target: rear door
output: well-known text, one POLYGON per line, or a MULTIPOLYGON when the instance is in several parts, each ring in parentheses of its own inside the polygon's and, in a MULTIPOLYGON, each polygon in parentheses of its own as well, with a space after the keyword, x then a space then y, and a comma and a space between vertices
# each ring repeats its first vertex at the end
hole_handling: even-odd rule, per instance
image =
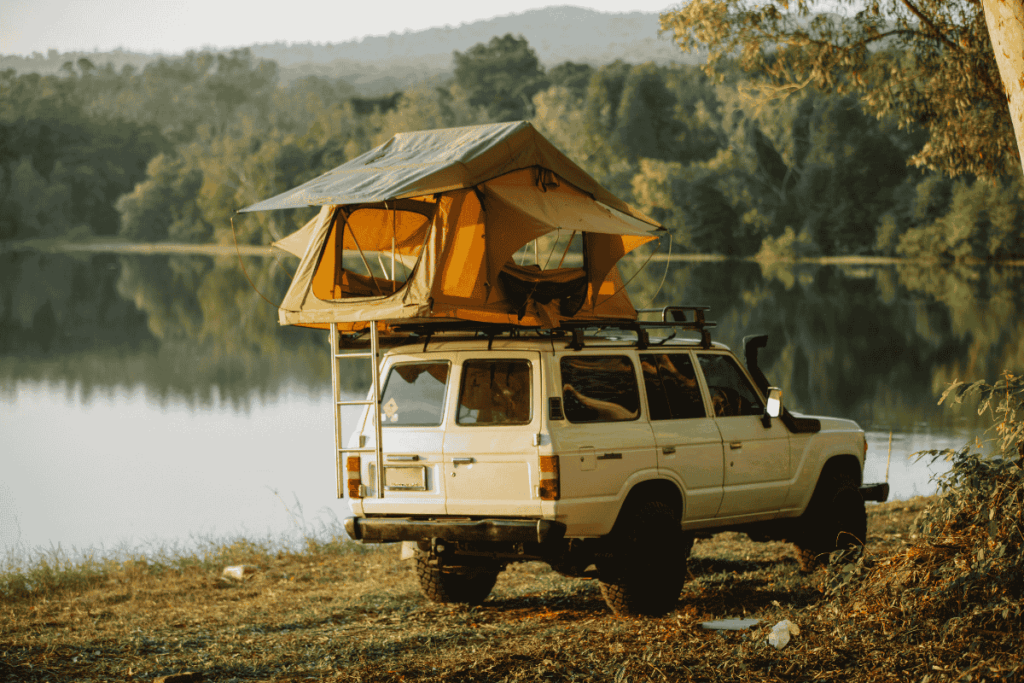
POLYGON ((454 398, 443 440, 446 511, 449 515, 485 516, 540 516, 541 506, 537 488, 540 484, 538 450, 535 436, 541 432, 541 412, 539 394, 541 383, 540 355, 537 351, 495 351, 459 352, 453 378, 454 398))
POLYGON ((658 449, 658 469, 670 473, 683 484, 686 499, 684 517, 686 521, 713 519, 718 512, 723 496, 723 447, 721 435, 714 419, 710 417, 697 378, 692 358, 688 351, 680 350, 673 353, 645 353, 640 355, 652 428, 658 449))
MULTIPOLYGON (((449 391, 452 382, 453 364, 445 359, 429 359, 411 356, 394 356, 384 374, 381 399, 381 416, 384 468, 384 497, 378 498, 376 488, 376 466, 372 454, 363 456, 364 482, 369 488, 362 504, 364 513, 443 515, 445 511, 445 486, 442 450, 449 391)), ((372 423, 365 419, 363 431, 366 446, 375 446, 372 423)))
POLYGON ((560 455, 562 505, 572 502, 580 518, 599 524, 609 503, 616 501, 633 476, 648 470, 656 470, 657 464, 650 423, 642 418, 640 396, 634 356, 616 349, 597 349, 565 353, 557 357, 564 416, 566 421, 559 426, 556 447, 560 455))

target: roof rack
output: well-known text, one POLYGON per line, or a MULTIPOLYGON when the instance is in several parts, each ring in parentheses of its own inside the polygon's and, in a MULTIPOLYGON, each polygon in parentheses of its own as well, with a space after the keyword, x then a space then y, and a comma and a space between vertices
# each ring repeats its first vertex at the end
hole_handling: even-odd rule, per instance
MULTIPOLYGON (((434 334, 448 332, 464 332, 468 334, 487 336, 490 346, 496 337, 503 335, 511 337, 532 333, 543 336, 560 337, 567 335, 572 336, 567 347, 576 350, 583 349, 586 330, 620 330, 636 334, 636 347, 642 350, 651 345, 648 330, 662 328, 698 331, 701 335, 702 348, 710 348, 711 344, 709 329, 716 326, 716 322, 706 321, 705 312, 710 310, 710 306, 668 306, 660 309, 651 308, 637 310, 638 316, 657 314, 657 320, 610 320, 606 319, 562 321, 558 328, 533 327, 511 324, 489 323, 461 320, 442 319, 392 325, 392 334, 381 338, 382 345, 386 345, 389 338, 416 336, 423 339, 425 351, 434 334)), ((367 343, 366 330, 349 335, 338 335, 338 348, 361 347, 367 343)), ((661 344, 675 336, 675 331, 671 336, 656 344, 661 344)))

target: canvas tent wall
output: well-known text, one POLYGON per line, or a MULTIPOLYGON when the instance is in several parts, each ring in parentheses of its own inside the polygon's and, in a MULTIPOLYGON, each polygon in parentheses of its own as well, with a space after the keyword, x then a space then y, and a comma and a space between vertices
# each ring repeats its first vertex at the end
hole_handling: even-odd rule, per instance
POLYGON ((420 322, 441 318, 550 327, 568 319, 634 319, 636 314, 625 293, 615 262, 628 252, 660 235, 660 225, 615 197, 545 140, 528 122, 519 122, 399 134, 383 145, 299 187, 245 209, 251 211, 322 205, 313 221, 276 244, 302 258, 279 312, 280 323, 320 327, 339 322, 343 329, 358 329, 369 321, 420 322), (550 235, 581 236, 583 265, 542 270, 522 267, 511 260, 514 253, 533 240, 550 235), (364 265, 360 273, 352 263, 364 265))

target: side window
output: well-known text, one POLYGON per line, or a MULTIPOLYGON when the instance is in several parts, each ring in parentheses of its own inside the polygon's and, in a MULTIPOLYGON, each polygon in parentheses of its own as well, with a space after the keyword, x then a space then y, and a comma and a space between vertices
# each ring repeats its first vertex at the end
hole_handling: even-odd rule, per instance
POLYGON ((385 384, 381 399, 381 423, 383 427, 394 426, 435 426, 441 424, 449 372, 449 364, 445 362, 399 364, 391 368, 385 384))
POLYGON ((764 407, 756 391, 739 368, 734 359, 729 356, 717 354, 698 354, 699 362, 706 381, 716 417, 723 417, 745 415, 762 415, 764 407))
POLYGON ((525 360, 468 360, 463 364, 462 383, 459 399, 457 422, 462 425, 528 424, 531 420, 531 364, 525 360))
POLYGON ((566 356, 561 359, 560 367, 563 386, 563 401, 565 417, 572 423, 629 421, 639 418, 639 393, 633 364, 627 356, 566 356))
POLYGON ((645 354, 641 356, 641 364, 643 371, 652 420, 699 418, 707 417, 693 364, 688 353, 678 354, 645 354))

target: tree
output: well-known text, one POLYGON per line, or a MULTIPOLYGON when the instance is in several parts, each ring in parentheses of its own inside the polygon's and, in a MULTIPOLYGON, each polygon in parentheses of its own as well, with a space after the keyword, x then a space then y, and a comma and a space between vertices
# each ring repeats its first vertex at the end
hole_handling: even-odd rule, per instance
POLYGON ((1006 92, 1010 114, 1017 140, 1020 159, 1024 164, 1024 3, 1005 0, 983 0, 985 18, 992 41, 996 60, 1006 92))
MULTIPOLYGON (((661 23, 684 50, 708 49, 707 69, 712 72, 725 60, 735 57, 743 69, 760 75, 762 99, 783 96, 808 86, 858 96, 867 112, 878 117, 894 115, 901 127, 922 125, 929 135, 926 144, 909 160, 914 164, 956 175, 1001 176, 1018 167, 1020 157, 1014 145, 1013 127, 980 0, 692 0, 678 9, 662 14, 661 23), (820 10, 838 7, 842 14, 825 13, 820 10)), ((984 0, 989 5, 1000 5, 1002 0, 984 0)))
POLYGON ((454 52, 456 84, 469 94, 469 104, 486 107, 491 117, 496 121, 506 121, 524 119, 532 115, 532 99, 534 95, 548 86, 549 82, 544 73, 536 54, 523 37, 506 34, 505 36, 492 38, 488 44, 478 43, 464 53, 454 52))

